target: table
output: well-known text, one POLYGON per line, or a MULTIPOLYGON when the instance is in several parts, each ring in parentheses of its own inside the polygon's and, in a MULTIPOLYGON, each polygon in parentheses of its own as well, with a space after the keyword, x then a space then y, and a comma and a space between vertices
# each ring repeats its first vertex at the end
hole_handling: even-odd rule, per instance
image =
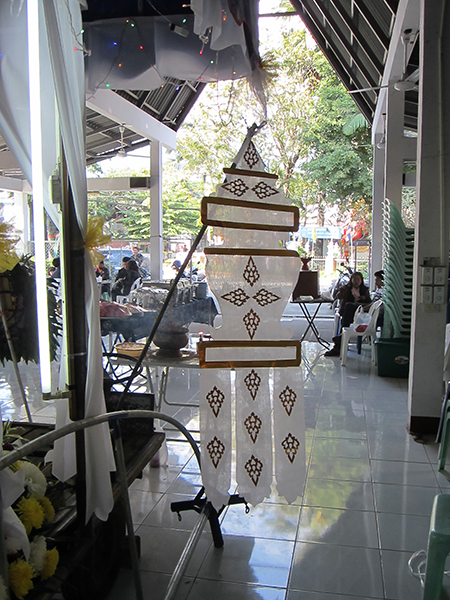
MULTIPOLYGON (((164 404, 169 407, 199 407, 198 403, 167 400, 167 387, 169 372, 170 368, 187 369, 188 373, 192 369, 200 369, 199 358, 198 354, 195 349, 187 347, 182 349, 179 356, 169 356, 159 352, 159 350, 152 345, 141 365, 145 370, 148 387, 148 391, 154 394, 155 400, 155 410, 163 413, 162 406, 164 404)), ((135 358, 107 353, 106 358, 110 367, 114 369, 117 366, 128 366, 132 369, 137 358, 135 358)), ((190 433, 194 435, 198 435, 200 431, 190 429, 190 433)), ((162 430, 172 430, 165 424, 162 430)), ((192 338, 189 343, 195 342, 196 338, 192 338)))
POLYGON ((292 303, 299 304, 301 310, 308 324, 306 329, 302 336, 300 341, 303 342, 310 328, 318 343, 327 349, 330 347, 330 343, 322 338, 318 329, 314 321, 320 309, 323 304, 330 304, 334 301, 321 298, 313 299, 302 299, 301 297, 291 301, 292 303), (309 305, 317 305, 313 313, 310 312, 309 305))

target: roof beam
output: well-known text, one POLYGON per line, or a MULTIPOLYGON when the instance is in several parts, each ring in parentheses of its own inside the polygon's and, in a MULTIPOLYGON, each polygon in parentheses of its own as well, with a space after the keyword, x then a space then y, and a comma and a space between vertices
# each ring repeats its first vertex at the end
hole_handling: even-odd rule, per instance
MULTIPOLYGON (((351 89, 354 76, 348 71, 346 62, 329 37, 325 37, 304 5, 300 0, 290 0, 296 8, 303 21, 318 45, 328 60, 337 75, 347 89, 351 89), (331 50, 332 54, 328 51, 331 50)), ((375 108, 375 104, 371 103, 367 97, 360 93, 352 98, 368 122, 372 124, 373 115, 375 108)))
POLYGON ((386 36, 374 17, 369 8, 360 0, 353 0, 353 4, 357 7, 362 16, 364 17, 368 24, 374 32, 385 49, 388 50, 390 41, 388 36, 386 36))
POLYGON ((98 177, 87 178, 87 189, 89 193, 93 192, 110 191, 150 190, 150 177, 112 177, 108 178, 98 177))
POLYGON ((341 18, 346 24, 354 37, 361 46, 367 56, 374 66, 381 78, 383 71, 383 65, 372 50, 366 39, 358 28, 354 20, 350 15, 346 14, 337 0, 329 0, 341 18))
POLYGON ((4 170, 19 169, 21 168, 18 162, 12 153, 8 150, 0 152, 0 170, 4 170))
MULTIPOLYGON (((325 27, 329 26, 340 41, 351 57, 353 61, 357 66, 363 76, 366 80, 369 86, 375 86, 379 84, 379 81, 375 81, 360 58, 355 51, 352 45, 347 41, 343 35, 340 35, 339 28, 329 12, 321 5, 314 3, 314 4, 320 11, 325 18, 326 22, 325 27)), ((309 0, 305 0, 305 3, 309 3, 309 0)))
POLYGON ((9 177, 0 176, 0 190, 8 191, 13 192, 32 193, 31 187, 28 182, 28 181, 24 179, 20 179, 9 177))
POLYGON ((98 89, 92 97, 88 99, 86 103, 89 108, 100 113, 119 124, 126 124, 127 128, 147 139, 160 142, 165 146, 171 149, 176 149, 176 133, 171 129, 160 122, 147 113, 138 108, 111 90, 107 89, 98 89))
MULTIPOLYGON (((420 26, 420 0, 400 0, 396 16, 382 81, 382 85, 387 85, 391 82, 399 79, 403 74, 404 64, 404 50, 402 42, 402 34, 407 29, 414 31, 418 31, 420 26)), ((385 112, 386 94, 386 90, 383 89, 376 107, 372 132, 373 141, 376 133, 382 132, 384 128, 384 121, 382 116, 385 112)))

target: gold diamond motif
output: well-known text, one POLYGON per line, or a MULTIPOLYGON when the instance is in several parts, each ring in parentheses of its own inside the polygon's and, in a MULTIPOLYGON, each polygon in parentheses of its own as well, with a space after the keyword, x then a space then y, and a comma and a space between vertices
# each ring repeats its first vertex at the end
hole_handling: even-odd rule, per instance
POLYGON ((242 288, 239 288, 221 296, 225 300, 239 307, 246 303, 249 297, 242 288))
POLYGON ((250 142, 246 151, 245 152, 243 157, 246 164, 248 165, 249 169, 253 169, 253 168, 258 162, 258 155, 255 147, 253 143, 254 142, 250 142))
POLYGON ((215 417, 217 418, 221 408, 224 402, 225 397, 222 391, 215 386, 214 388, 207 393, 206 399, 215 417))
POLYGON ((259 459, 252 455, 250 459, 245 463, 244 467, 252 481, 256 488, 259 481, 263 468, 263 463, 259 459))
POLYGON ((295 438, 290 432, 286 437, 281 443, 282 446, 291 464, 293 463, 298 451, 299 447, 300 447, 300 443, 297 438, 295 438))
POLYGON ((263 288, 257 292, 252 298, 262 307, 266 306, 279 300, 280 300, 280 297, 273 293, 263 288))
POLYGON ((255 443, 262 426, 262 420, 253 412, 245 419, 244 423, 245 427, 253 442, 255 443))
POLYGON ((296 393, 287 385, 285 388, 279 395, 280 400, 289 417, 290 416, 296 401, 297 397, 296 393))
POLYGON ((263 199, 274 195, 280 193, 277 189, 270 186, 264 182, 261 181, 251 189, 254 191, 256 195, 259 199, 263 199))
POLYGON ((243 277, 251 287, 260 279, 260 275, 256 266, 251 256, 245 268, 243 273, 243 277))
POLYGON ((244 382, 253 400, 254 401, 258 392, 261 383, 261 379, 259 375, 252 369, 250 373, 248 373, 244 379, 244 382))
POLYGON ((215 436, 207 445, 207 450, 213 464, 216 469, 220 461, 223 456, 225 449, 225 445, 215 436))
POLYGON ((256 332, 261 321, 261 320, 257 313, 252 309, 243 317, 243 321, 249 335, 250 339, 254 339, 253 338, 256 332))
POLYGON ((222 187, 228 191, 236 196, 241 197, 249 188, 244 182, 242 179, 237 179, 223 185, 222 187))

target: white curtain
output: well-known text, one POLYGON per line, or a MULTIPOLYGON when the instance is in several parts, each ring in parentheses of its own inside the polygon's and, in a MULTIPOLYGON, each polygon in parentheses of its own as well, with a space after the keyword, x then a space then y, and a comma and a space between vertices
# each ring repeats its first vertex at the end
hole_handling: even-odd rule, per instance
MULTIPOLYGON (((44 180, 48 180, 55 166, 57 149, 55 123, 56 119, 55 98, 58 110, 62 135, 78 223, 83 236, 87 233, 87 195, 85 175, 85 139, 84 135, 85 105, 83 52, 74 50, 76 43, 75 36, 82 31, 80 4, 77 0, 45 0, 39 3, 40 19, 41 82, 44 168, 44 180)), ((19 0, 0 2, 0 119, 0 132, 31 183, 29 110, 26 5, 19 0)), ((112 447, 107 424, 86 430, 87 504, 87 519, 94 513, 101 519, 106 520, 113 506, 110 472, 115 469, 112 447)), ((86 317, 88 330, 86 402, 85 413, 88 417, 105 411, 103 392, 101 344, 98 291, 89 254, 85 252, 86 317)), ((65 452, 54 451, 55 469, 66 477, 73 475, 75 466, 64 464, 65 452)), ((57 213, 46 197, 44 205, 57 223, 57 213)), ((64 416, 59 415, 59 422, 65 422, 64 416)))
MULTIPOLYGON (((18 162, 28 182, 32 184, 31 169, 31 147, 29 109, 28 75, 27 17, 26 10, 19 0, 0 2, 0 132, 10 150, 18 162)), ((40 36, 42 41, 40 50, 42 58, 41 77, 41 92, 42 104, 47 109, 42 113, 44 182, 47 183, 55 167, 57 158, 55 102, 45 29, 41 18, 40 36)), ((48 186, 44 190, 44 208, 58 229, 60 221, 58 210, 51 202, 48 186)), ((40 5, 40 14, 42 17, 42 6, 40 5)))
MULTIPOLYGON (((85 113, 84 70, 83 52, 74 50, 77 41, 75 35, 81 31, 82 25, 80 6, 78 0, 68 0, 64 3, 53 0, 44 0, 44 7, 50 55, 62 136, 77 219, 83 238, 86 234, 87 226, 87 188, 85 172, 85 137, 84 133, 85 113)), ((115 467, 108 425, 106 423, 85 431, 87 498, 86 517, 87 521, 94 512, 101 520, 106 520, 113 507, 110 473, 115 467)), ((103 390, 101 341, 98 288, 89 252, 85 251, 85 288, 86 318, 88 333, 86 389, 85 393, 85 416, 90 417, 106 412, 103 390)))

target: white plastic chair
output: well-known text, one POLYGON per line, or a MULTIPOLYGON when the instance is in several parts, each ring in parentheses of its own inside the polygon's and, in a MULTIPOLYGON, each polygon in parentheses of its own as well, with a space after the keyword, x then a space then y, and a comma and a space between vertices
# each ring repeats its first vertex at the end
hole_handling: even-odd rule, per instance
MULTIPOLYGON (((141 278, 139 276, 133 283, 130 289, 130 292, 140 287, 142 282, 141 278)), ((127 295, 117 295, 116 300, 118 303, 122 304, 128 300, 129 296, 129 294, 127 295)))
MULTIPOLYGON (((383 301, 379 299, 370 306, 368 313, 371 317, 371 319, 367 327, 364 331, 360 332, 355 331, 352 327, 346 327, 342 328, 342 335, 340 356, 341 362, 341 366, 345 366, 347 358, 349 340, 352 336, 363 337, 369 337, 371 345, 371 353, 372 363, 376 365, 376 350, 374 344, 376 338, 377 320, 383 301)), ((362 311, 364 307, 360 306, 355 314, 355 320, 358 313, 362 311)))

